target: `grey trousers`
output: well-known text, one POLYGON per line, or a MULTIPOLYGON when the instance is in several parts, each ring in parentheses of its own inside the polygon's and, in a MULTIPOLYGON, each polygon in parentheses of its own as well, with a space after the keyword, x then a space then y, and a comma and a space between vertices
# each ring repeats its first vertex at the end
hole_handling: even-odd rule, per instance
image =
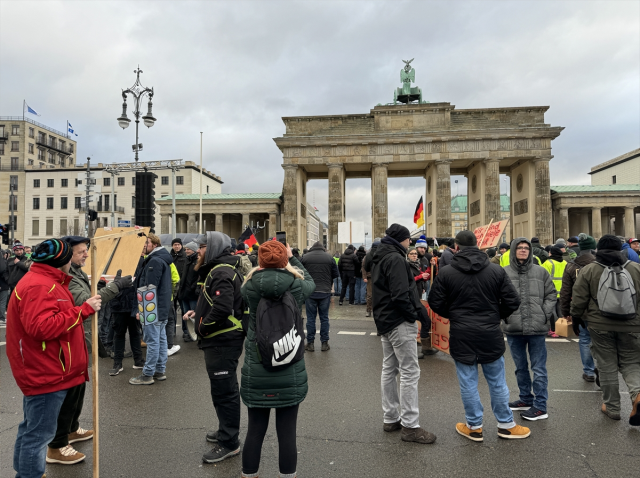
POLYGON ((592 342, 591 351, 597 363, 603 395, 603 400, 609 412, 620 412, 621 405, 620 400, 618 372, 621 373, 629 391, 632 403, 640 392, 640 333, 614 332, 598 330, 588 327, 592 342))
POLYGON ((391 331, 381 336, 383 355, 383 361, 381 379, 383 418, 385 423, 393 423, 401 421, 401 425, 407 428, 415 428, 419 427, 418 381, 420 376, 420 368, 418 362, 416 340, 418 329, 417 323, 404 322, 391 331), (400 383, 398 392, 397 378, 399 374, 400 383))

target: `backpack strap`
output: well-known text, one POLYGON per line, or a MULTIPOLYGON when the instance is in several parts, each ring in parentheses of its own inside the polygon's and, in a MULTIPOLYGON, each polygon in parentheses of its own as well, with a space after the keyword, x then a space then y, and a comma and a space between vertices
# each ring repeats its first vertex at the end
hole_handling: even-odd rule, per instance
MULTIPOLYGON (((211 275, 213 271, 221 267, 226 267, 230 268, 234 270, 234 275, 232 280, 235 280, 238 274, 235 266, 229 265, 231 264, 222 263, 213 267, 207 276, 204 282, 202 289, 203 294, 210 306, 213 306, 213 302, 212 298, 208 294, 205 286, 211 275)), ((217 331, 202 338, 206 339, 211 338, 218 335, 238 329, 242 330, 243 328, 242 323, 231 314, 227 319, 234 325, 231 327, 217 331)))

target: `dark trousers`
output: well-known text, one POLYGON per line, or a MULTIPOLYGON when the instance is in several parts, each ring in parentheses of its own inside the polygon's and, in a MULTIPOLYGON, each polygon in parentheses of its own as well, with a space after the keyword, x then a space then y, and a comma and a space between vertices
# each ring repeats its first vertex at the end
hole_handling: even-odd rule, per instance
MULTIPOLYGON (((297 454, 296 437, 297 417, 299 405, 288 407, 276 408, 276 430, 278 439, 279 459, 279 470, 281 475, 295 474, 297 466, 297 454)), ((248 429, 242 456, 242 472, 248 475, 257 473, 259 468, 262 447, 265 435, 268 428, 270 412, 270 408, 248 408, 248 429)))
POLYGON ((355 297, 355 286, 356 280, 354 271, 343 271, 342 276, 342 288, 340 298, 340 302, 343 302, 348 286, 349 288, 349 304, 353 304, 355 297))
POLYGON ((226 448, 234 450, 239 447, 240 407, 240 398, 237 377, 237 367, 242 350, 242 346, 234 347, 210 347, 204 348, 205 364, 210 381, 212 402, 218 419, 218 442, 226 448))
POLYGON ((174 308, 170 306, 169 311, 169 317, 166 324, 167 350, 171 349, 174 344, 175 333, 176 327, 176 312, 174 308))
POLYGON ((68 391, 58 414, 56 434, 53 440, 49 443, 49 447, 55 449, 59 449, 68 445, 68 435, 73 432, 77 431, 79 427, 79 417, 82 411, 83 404, 86 386, 86 382, 66 390, 68 391))
POLYGON ((134 359, 134 364, 143 364, 144 360, 142 355, 140 331, 138 327, 138 320, 127 312, 113 312, 112 316, 114 335, 114 362, 122 363, 124 354, 126 334, 127 330, 129 331, 129 337, 131 349, 134 359))

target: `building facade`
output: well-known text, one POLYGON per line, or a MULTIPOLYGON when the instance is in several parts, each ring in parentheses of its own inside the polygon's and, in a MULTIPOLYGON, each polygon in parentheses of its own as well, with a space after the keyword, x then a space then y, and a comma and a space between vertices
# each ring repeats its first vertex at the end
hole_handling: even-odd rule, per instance
POLYGON ((322 240, 323 235, 322 226, 322 222, 318 216, 315 207, 307 203, 307 225, 306 229, 307 233, 306 248, 310 248, 317 242, 322 240))

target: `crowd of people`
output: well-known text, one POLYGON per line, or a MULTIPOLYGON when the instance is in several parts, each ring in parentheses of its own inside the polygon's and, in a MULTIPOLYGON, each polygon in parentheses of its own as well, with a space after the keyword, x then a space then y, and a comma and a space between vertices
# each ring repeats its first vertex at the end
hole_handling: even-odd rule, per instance
POLYGON ((275 409, 280 477, 295 478, 297 467, 296 425, 299 408, 308 391, 304 352, 315 352, 316 324, 319 317, 321 352, 329 351, 331 295, 338 296, 338 306, 366 304, 366 317, 373 315, 382 348, 381 395, 384 433, 400 432, 401 441, 432 445, 437 436, 420 425, 419 400, 420 359, 438 352, 431 344, 429 310, 450 320, 450 350, 455 366, 466 419, 454 425, 457 433, 475 442, 483 441, 483 408, 478 391, 479 367, 487 382, 500 439, 529 438, 532 430, 515 422, 514 410, 526 421, 549 419, 546 336, 557 337, 553 326, 558 318, 568 319, 579 339, 584 380, 602 388, 602 413, 612 420, 622 420, 618 373, 622 373, 632 403, 629 425, 640 426, 640 270, 637 239, 603 235, 598 241, 584 233, 543 248, 538 239, 520 237, 495 249, 479 250, 474 233, 464 230, 438 247, 422 236, 412 245, 408 228, 392 223, 384 237, 375 239, 369 251, 349 245, 342 254, 330 254, 320 241, 302 253, 274 239, 250 248, 220 232, 206 232, 184 246, 178 237, 165 249, 156 235, 148 234, 134 274, 98 281, 98 293, 92 297, 90 280, 84 270, 90 239, 78 236, 48 239, 31 250, 16 241, 11 254, 0 256, 0 320, 6 323, 6 350, 14 377, 24 396, 23 413, 14 449, 14 470, 23 478, 44 478, 46 464, 76 464, 86 457, 71 445, 93 437, 93 431, 80 427, 90 352, 114 359, 110 377, 123 373, 127 333, 136 374, 128 379, 131 385, 150 385, 167 380, 167 359, 181 349, 175 339, 177 316, 182 318, 183 343, 195 341, 202 351, 218 426, 205 435, 213 447, 201 457, 205 463, 216 463, 240 454, 241 400, 248 409, 248 429, 242 454, 241 477, 257 478, 271 408, 275 409), (513 361, 519 392, 513 401, 506 382, 505 359, 507 345, 513 361), (145 319, 138 291, 156 291, 157 309, 145 319), (89 337, 82 322, 98 313, 100 337, 89 337), (238 384, 238 369, 243 350, 245 355, 238 384), (306 325, 301 315, 305 305, 306 325))

